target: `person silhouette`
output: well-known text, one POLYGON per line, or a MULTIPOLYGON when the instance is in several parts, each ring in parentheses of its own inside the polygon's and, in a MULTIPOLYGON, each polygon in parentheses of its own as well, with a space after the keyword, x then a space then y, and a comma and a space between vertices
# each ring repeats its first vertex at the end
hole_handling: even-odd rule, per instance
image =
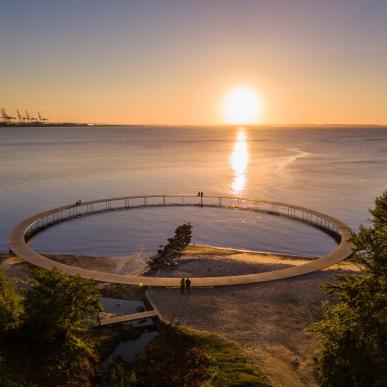
POLYGON ((191 282, 189 278, 188 277, 185 281, 185 285, 187 293, 187 295, 191 295, 191 282))
POLYGON ((186 281, 184 277, 182 277, 180 283, 180 290, 181 294, 184 294, 184 290, 186 286, 186 281))

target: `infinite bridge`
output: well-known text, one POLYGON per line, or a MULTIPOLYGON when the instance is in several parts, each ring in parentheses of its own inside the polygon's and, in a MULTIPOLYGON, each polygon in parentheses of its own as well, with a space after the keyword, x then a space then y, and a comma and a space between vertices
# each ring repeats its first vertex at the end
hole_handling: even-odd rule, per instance
POLYGON ((50 259, 34 251, 27 243, 31 237, 50 226, 70 219, 102 212, 120 209, 173 206, 216 207, 261 212, 283 216, 304 222, 318 228, 332 236, 338 243, 337 247, 327 255, 301 265, 278 270, 253 274, 229 276, 209 277, 192 277, 192 287, 207 287, 250 284, 290 278, 313 272, 324 268, 339 262, 351 255, 352 249, 349 240, 352 231, 346 224, 331 216, 308 208, 279 202, 262 200, 252 197, 217 196, 171 195, 147 195, 145 196, 133 196, 110 198, 84 202, 80 204, 73 204, 45 211, 23 220, 11 231, 9 245, 12 252, 26 261, 36 266, 47 269, 56 268, 68 274, 104 282, 164 287, 170 287, 179 286, 180 279, 167 277, 152 277, 106 273, 91 270, 64 264, 50 259))

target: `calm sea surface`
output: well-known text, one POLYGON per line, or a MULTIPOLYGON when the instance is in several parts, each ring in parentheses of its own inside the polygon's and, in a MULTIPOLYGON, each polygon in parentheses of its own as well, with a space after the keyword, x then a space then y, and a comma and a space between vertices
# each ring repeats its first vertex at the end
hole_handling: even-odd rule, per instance
MULTIPOLYGON (((360 223, 366 223, 375 197, 387 188, 387 128, 305 128, 299 129, 277 128, 204 128, 126 127, 89 127, 85 128, 0 128, 0 250, 6 251, 8 233, 20 220, 42 210, 71 203, 76 201, 134 194, 152 194, 195 193, 249 195, 303 205, 334 215, 356 229, 360 223)), ((37 236, 31 243, 39 251, 125 256, 134 254, 143 255, 153 251, 171 235, 178 224, 190 220, 194 226, 194 242, 198 243, 249 249, 316 255, 328 252, 335 244, 330 238, 317 230, 297 222, 267 215, 216 209, 184 208, 141 209, 118 211, 78 219, 58 225, 37 236)))

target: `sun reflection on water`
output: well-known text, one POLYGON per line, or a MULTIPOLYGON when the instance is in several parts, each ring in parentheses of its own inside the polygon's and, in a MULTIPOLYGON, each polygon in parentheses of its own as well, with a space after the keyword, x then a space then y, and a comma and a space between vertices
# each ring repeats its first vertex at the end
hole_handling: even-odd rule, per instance
POLYGON ((244 193, 246 189, 247 171, 248 164, 249 160, 248 148, 247 143, 247 137, 244 128, 239 128, 236 140, 234 144, 233 150, 230 156, 230 164, 232 169, 234 173, 234 178, 232 184, 232 190, 234 194, 240 194, 244 193))

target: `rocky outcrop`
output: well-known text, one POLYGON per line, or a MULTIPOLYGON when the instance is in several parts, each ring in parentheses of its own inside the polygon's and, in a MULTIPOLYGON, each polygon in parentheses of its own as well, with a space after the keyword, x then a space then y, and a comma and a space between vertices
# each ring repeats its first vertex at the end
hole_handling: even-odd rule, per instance
POLYGON ((177 265, 175 260, 181 256, 185 248, 190 244, 192 237, 192 225, 189 223, 185 223, 176 228, 174 236, 172 238, 168 238, 168 242, 165 246, 161 246, 156 255, 150 258, 148 264, 150 270, 153 271, 163 268, 175 268, 177 265))

